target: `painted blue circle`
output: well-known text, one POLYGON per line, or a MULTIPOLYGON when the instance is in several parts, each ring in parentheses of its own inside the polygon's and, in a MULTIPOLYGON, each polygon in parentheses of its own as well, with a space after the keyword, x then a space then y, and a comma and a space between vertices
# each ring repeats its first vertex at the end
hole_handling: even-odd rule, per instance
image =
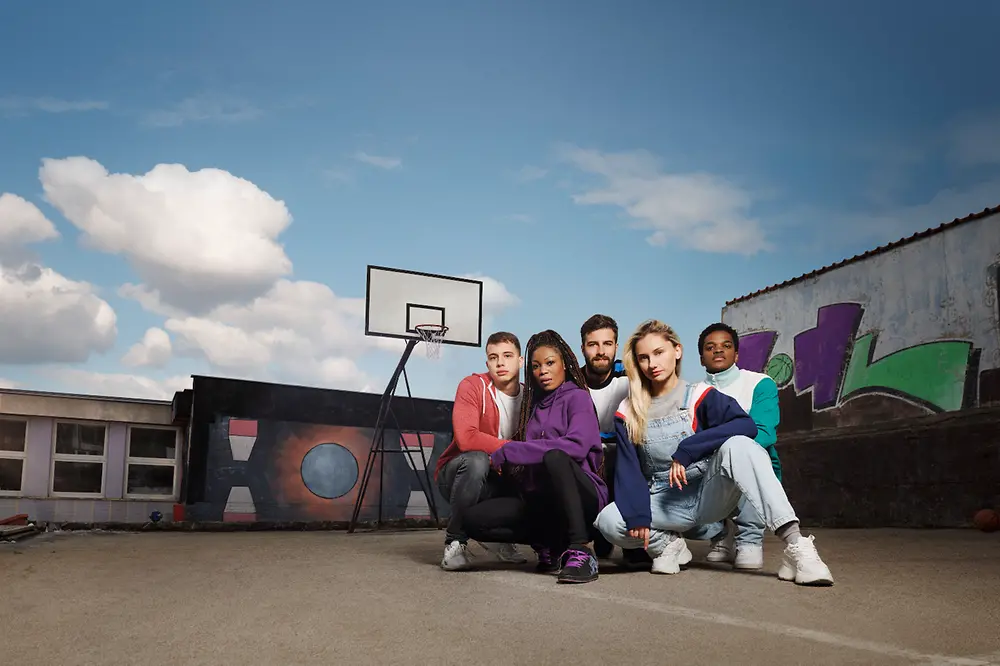
POLYGON ((354 486, 358 479, 359 469, 355 456, 343 446, 333 443, 323 443, 314 447, 305 454, 301 466, 301 477, 306 487, 316 496, 327 499, 334 499, 347 494, 354 486))

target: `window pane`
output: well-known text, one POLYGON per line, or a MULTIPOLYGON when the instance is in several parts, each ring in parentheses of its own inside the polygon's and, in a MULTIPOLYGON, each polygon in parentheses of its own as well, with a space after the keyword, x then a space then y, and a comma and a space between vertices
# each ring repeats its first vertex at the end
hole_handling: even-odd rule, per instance
POLYGON ((61 454, 90 455, 103 455, 105 440, 105 427, 101 425, 91 425, 67 423, 58 423, 56 431, 56 453, 61 454))
POLYGON ((20 491, 24 461, 20 459, 6 459, 0 458, 0 491, 20 491))
POLYGON ((25 449, 26 421, 20 420, 16 420, 0 419, 0 450, 5 451, 12 451, 23 452, 25 449))
POLYGON ((129 452, 130 457, 159 458, 174 460, 176 455, 177 430, 171 430, 131 427, 130 431, 129 452))
POLYGON ((54 465, 54 479, 53 488, 54 492, 91 493, 101 493, 103 463, 56 461, 54 465))
POLYGON ((128 468, 127 493, 145 495, 172 495, 174 479, 174 466, 166 466, 129 464, 128 468))

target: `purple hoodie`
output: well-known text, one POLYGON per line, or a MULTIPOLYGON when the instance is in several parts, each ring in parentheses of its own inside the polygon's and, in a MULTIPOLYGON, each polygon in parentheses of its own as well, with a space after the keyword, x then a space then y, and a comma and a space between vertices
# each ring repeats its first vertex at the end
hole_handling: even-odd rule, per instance
POLYGON ((600 511, 606 505, 608 497, 608 489, 598 472, 603 456, 600 428, 594 404, 589 392, 567 380, 556 389, 538 399, 526 427, 526 441, 509 441, 491 454, 491 461, 496 468, 506 462, 512 465, 541 465, 543 454, 552 449, 560 449, 580 464, 581 468, 594 483, 597 492, 600 511))

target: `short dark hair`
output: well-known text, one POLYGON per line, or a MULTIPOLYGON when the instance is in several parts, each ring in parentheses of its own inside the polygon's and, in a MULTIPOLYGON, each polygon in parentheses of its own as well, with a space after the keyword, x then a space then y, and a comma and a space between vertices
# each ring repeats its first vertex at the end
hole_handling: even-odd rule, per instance
POLYGON ((587 335, 595 331, 607 328, 614 332, 615 341, 617 342, 618 338, 618 326, 615 320, 608 316, 601 314, 594 314, 584 322, 580 329, 581 343, 584 343, 587 335))
POLYGON ((493 344, 508 343, 513 344, 516 348, 520 356, 521 352, 521 345, 517 336, 511 332, 503 331, 499 331, 491 334, 486 341, 486 347, 493 344))
POLYGON ((739 352, 739 335, 733 328, 726 324, 721 322, 717 322, 710 325, 703 330, 699 337, 698 344, 699 354, 703 353, 705 341, 709 335, 715 332, 725 332, 729 334, 733 341, 735 351, 739 352))

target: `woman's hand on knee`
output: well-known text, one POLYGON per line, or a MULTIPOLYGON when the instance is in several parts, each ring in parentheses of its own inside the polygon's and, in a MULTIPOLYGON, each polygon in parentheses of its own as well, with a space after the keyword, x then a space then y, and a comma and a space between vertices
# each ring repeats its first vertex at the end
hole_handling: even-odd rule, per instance
POLYGON ((629 537, 637 539, 641 539, 645 542, 643 548, 648 550, 649 542, 649 527, 641 527, 639 528, 633 528, 627 531, 629 537))

